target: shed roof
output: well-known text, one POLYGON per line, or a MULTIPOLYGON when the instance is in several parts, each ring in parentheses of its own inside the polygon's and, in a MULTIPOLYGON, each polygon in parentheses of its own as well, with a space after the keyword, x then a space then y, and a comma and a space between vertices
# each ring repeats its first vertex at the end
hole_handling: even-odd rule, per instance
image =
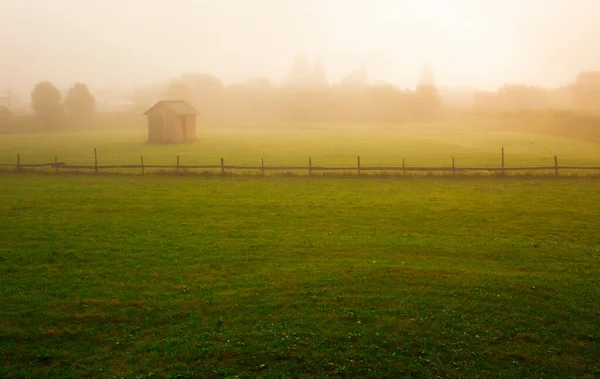
POLYGON ((160 104, 164 105, 168 109, 175 114, 183 116, 186 115, 198 114, 195 108, 185 101, 181 100, 161 100, 145 112, 144 111, 144 115, 148 114, 150 110, 154 108, 160 104))

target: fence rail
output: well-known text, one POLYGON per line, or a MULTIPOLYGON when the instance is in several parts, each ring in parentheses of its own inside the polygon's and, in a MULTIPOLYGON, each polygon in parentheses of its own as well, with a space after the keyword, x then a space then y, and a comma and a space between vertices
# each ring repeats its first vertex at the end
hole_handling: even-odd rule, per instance
POLYGON ((153 169, 176 170, 176 171, 196 169, 219 170, 223 173, 227 170, 259 170, 262 176, 267 171, 307 171, 310 176, 315 171, 343 171, 347 172, 356 171, 360 174, 364 171, 401 171, 404 176, 409 172, 449 172, 453 174, 478 171, 500 172, 504 175, 510 171, 554 171, 555 175, 559 176, 559 170, 595 170, 600 171, 600 166, 559 166, 558 157, 554 156, 553 166, 509 167, 505 167, 505 160, 504 147, 501 151, 501 167, 456 167, 455 162, 455 157, 451 157, 451 166, 426 167, 422 166, 406 166, 404 158, 401 166, 361 166, 361 157, 357 155, 357 166, 318 166, 312 164, 312 158, 308 157, 308 166, 265 166, 264 159, 260 159, 260 165, 253 166, 249 165, 226 165, 224 158, 220 158, 220 164, 208 165, 180 165, 180 156, 176 156, 176 165, 166 165, 144 164, 144 157, 140 155, 140 164, 99 165, 98 160, 97 149, 94 147, 94 165, 84 165, 68 164, 61 162, 55 157, 54 162, 27 164, 21 162, 21 155, 17 154, 17 163, 0 164, 0 167, 6 167, 18 170, 26 168, 38 168, 45 167, 54 168, 57 172, 65 170, 93 170, 96 174, 99 170, 122 169, 139 169, 143 175, 147 169, 153 169))

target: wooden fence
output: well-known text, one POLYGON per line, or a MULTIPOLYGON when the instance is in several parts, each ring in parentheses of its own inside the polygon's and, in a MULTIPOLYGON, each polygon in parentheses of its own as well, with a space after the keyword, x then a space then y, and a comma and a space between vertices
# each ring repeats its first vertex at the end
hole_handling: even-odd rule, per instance
POLYGON ((18 170, 26 168, 39 168, 46 167, 53 168, 57 172, 65 170, 92 170, 97 174, 99 170, 122 169, 138 169, 143 174, 149 169, 175 170, 178 174, 184 170, 198 169, 213 170, 219 170, 223 175, 228 170, 258 170, 262 176, 268 171, 307 171, 310 176, 317 171, 339 171, 350 172, 355 171, 359 174, 368 171, 376 171, 380 172, 391 171, 402 172, 403 177, 409 172, 440 172, 453 174, 478 171, 498 172, 504 175, 510 171, 554 171, 555 176, 559 176, 559 170, 596 170, 600 171, 600 167, 580 166, 559 166, 558 157, 554 156, 553 166, 513 167, 505 167, 505 159, 504 148, 501 149, 501 167, 456 167, 455 158, 451 156, 451 166, 445 167, 406 166, 404 158, 401 166, 361 166, 361 156, 357 156, 357 165, 332 167, 313 165, 312 158, 308 157, 308 166, 266 166, 262 158, 259 165, 254 166, 242 165, 226 165, 224 159, 220 158, 220 164, 214 165, 180 165, 180 156, 176 156, 176 165, 150 165, 144 164, 144 157, 140 155, 140 164, 108 165, 99 165, 97 151, 94 147, 94 165, 76 165, 58 161, 57 157, 50 163, 25 164, 21 163, 21 155, 17 154, 16 164, 0 164, 0 167, 6 167, 18 170))

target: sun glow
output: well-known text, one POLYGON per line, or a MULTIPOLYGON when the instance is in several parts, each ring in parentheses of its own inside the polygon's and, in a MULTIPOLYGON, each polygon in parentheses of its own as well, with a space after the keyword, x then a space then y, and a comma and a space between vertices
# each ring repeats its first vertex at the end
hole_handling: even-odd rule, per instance
POLYGON ((392 3, 395 11, 398 16, 408 18, 429 24, 433 27, 441 29, 446 32, 455 33, 460 33, 468 31, 472 26, 471 21, 464 12, 451 1, 430 1, 432 0, 419 1, 415 0, 406 2, 392 3))

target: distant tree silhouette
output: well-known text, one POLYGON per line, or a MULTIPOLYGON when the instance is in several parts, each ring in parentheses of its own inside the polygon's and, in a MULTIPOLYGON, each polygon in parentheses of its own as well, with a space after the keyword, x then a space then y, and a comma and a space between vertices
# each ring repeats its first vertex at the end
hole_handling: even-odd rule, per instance
POLYGON ((423 64, 419 78, 419 83, 414 94, 414 98, 415 110, 423 115, 432 115, 441 108, 441 101, 438 90, 435 85, 435 79, 431 69, 427 64, 423 64))
POLYGON ((423 64, 419 77, 418 85, 420 86, 422 85, 435 87, 435 80, 432 69, 431 68, 428 64, 423 64))
POLYGON ((600 72, 581 72, 578 76, 575 82, 571 87, 575 107, 587 110, 596 110, 600 109, 600 72))
POLYGON ((309 81, 310 85, 314 87, 328 87, 328 82, 326 76, 325 68, 323 63, 321 59, 317 59, 314 63, 312 72, 310 76, 309 81))
POLYGON ((77 122, 86 122, 92 119, 94 113, 96 101, 95 98, 90 91, 87 85, 78 82, 71 87, 64 101, 64 107, 72 121, 77 122))
POLYGON ((420 84, 416 89, 414 94, 416 110, 418 111, 431 112, 438 111, 441 107, 441 100, 437 88, 434 86, 424 84, 420 84))
POLYGON ((353 71, 343 78, 341 82, 341 86, 345 88, 363 88, 367 86, 368 75, 366 66, 364 65, 359 68, 353 71))
POLYGON ((167 100, 184 100, 190 102, 191 100, 191 95, 187 85, 183 83, 181 79, 171 81, 165 91, 164 98, 167 100))
POLYGON ((203 117, 213 115, 223 111, 221 108, 224 106, 223 101, 223 97, 225 93, 225 85, 220 79, 213 75, 204 73, 186 73, 171 82, 170 90, 172 91, 169 95, 172 99, 176 99, 172 96, 179 97, 175 100, 185 100, 191 103, 197 109, 202 112, 203 117))
POLYGON ((410 101, 412 94, 402 90, 388 83, 381 81, 374 83, 366 89, 366 102, 369 108, 368 118, 379 121, 388 121, 405 119, 409 110, 410 101))
POLYGON ((212 74, 198 73, 185 73, 178 79, 186 85, 190 92, 192 98, 213 98, 221 95, 225 88, 224 83, 218 78, 212 74))
POLYGON ((254 78, 249 79, 246 84, 248 88, 250 88, 254 90, 272 90, 273 88, 270 82, 267 78, 259 77, 252 77, 254 78))
POLYGON ((510 110, 523 109, 541 109, 549 107, 548 95, 547 91, 541 88, 531 86, 516 84, 506 84, 498 90, 498 97, 501 108, 510 110))
POLYGON ((187 100, 200 112, 204 121, 240 120, 256 122, 268 121, 321 122, 335 121, 354 122, 422 120, 430 116, 436 116, 442 102, 435 86, 431 85, 434 81, 431 72, 421 75, 422 81, 415 92, 389 83, 381 82, 369 83, 367 69, 364 65, 354 70, 339 83, 328 84, 324 66, 320 60, 315 60, 312 68, 308 67, 306 57, 301 55, 296 58, 291 77, 296 78, 297 86, 290 86, 288 81, 281 86, 272 85, 266 78, 253 78, 245 82, 226 85, 215 76, 204 73, 188 73, 154 86, 147 87, 145 101, 147 107, 162 99, 187 100))
POLYGON ((59 127, 64 121, 64 110, 61 103, 62 96, 60 92, 53 84, 48 81, 44 81, 37 84, 31 94, 32 108, 38 118, 44 123, 46 127, 54 129, 59 127))

